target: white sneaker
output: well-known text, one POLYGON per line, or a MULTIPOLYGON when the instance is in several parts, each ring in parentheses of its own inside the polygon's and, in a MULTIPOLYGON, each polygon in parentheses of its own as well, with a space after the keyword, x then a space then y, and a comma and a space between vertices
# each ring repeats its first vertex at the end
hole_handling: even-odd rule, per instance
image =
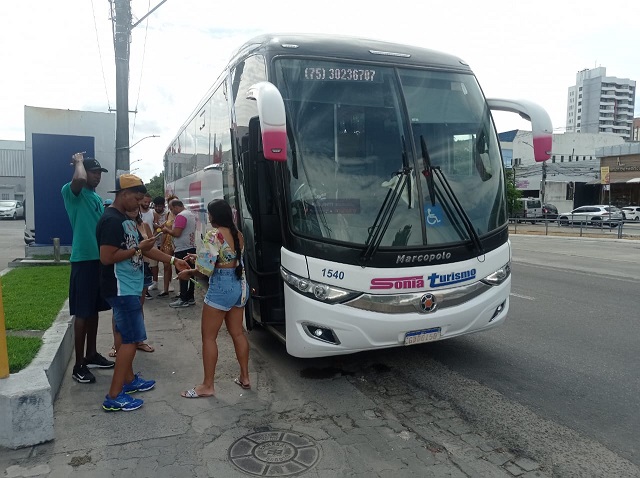
POLYGON ((155 281, 153 281, 151 285, 148 288, 148 290, 157 290, 157 282, 155 281))

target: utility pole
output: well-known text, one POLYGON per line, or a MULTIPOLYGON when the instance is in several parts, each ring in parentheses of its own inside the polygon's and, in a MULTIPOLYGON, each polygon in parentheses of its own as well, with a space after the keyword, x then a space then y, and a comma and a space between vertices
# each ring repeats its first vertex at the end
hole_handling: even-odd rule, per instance
POLYGON ((115 0, 115 40, 116 86, 116 176, 130 169, 129 132, 129 108, 128 103, 129 81, 130 40, 131 30, 131 11, 130 0, 115 0))
POLYGON ((129 121, 129 104, 128 100, 129 86, 129 69, 130 51, 131 31, 167 0, 163 0, 135 23, 132 26, 131 0, 113 0, 115 5, 115 34, 114 43, 116 70, 116 176, 130 169, 129 121))

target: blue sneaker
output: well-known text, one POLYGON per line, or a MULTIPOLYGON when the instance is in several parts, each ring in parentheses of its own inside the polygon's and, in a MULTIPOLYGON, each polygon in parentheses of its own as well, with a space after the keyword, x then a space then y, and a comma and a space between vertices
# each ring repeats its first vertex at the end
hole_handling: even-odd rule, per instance
POLYGON ((135 410, 139 408, 143 405, 143 401, 129 396, 124 393, 120 393, 115 399, 111 399, 108 395, 106 396, 102 406, 104 410, 109 412, 116 411, 131 411, 135 410))
POLYGON ((128 394, 145 391, 151 390, 155 385, 155 380, 144 380, 139 373, 134 375, 134 378, 132 382, 128 384, 124 384, 122 392, 128 394))

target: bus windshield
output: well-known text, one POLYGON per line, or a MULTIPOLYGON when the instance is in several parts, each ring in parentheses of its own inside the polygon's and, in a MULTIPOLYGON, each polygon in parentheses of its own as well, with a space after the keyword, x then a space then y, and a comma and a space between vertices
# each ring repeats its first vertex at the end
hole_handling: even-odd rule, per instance
POLYGON ((443 175, 479 237, 505 224, 507 220, 500 150, 485 100, 473 75, 460 73, 303 59, 279 59, 275 61, 276 82, 285 102, 289 127, 289 213, 294 233, 321 239, 366 246, 375 222, 382 216, 388 222, 380 243, 380 247, 434 245, 447 244, 470 240, 469 232, 442 184, 443 175), (430 194, 427 182, 431 168, 438 168, 440 173, 432 183, 435 195, 430 194), (396 206, 383 214, 385 200, 396 206), (425 163, 423 146, 426 146, 430 168, 425 163))

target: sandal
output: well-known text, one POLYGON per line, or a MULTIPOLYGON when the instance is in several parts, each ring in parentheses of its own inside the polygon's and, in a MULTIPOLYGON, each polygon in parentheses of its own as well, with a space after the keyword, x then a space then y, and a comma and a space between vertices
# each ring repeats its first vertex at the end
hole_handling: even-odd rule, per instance
POLYGON ((108 354, 109 357, 114 358, 116 357, 117 353, 115 346, 114 344, 111 348, 111 349, 108 354))
POLYGON ((191 399, 196 398, 205 398, 212 397, 215 395, 213 394, 199 394, 195 391, 195 387, 193 387, 193 388, 183 392, 181 394, 182 397, 191 399))
POLYGON ((237 377, 234 379, 234 383, 241 387, 243 389, 247 390, 251 389, 251 387, 250 383, 248 383, 246 384, 241 381, 239 377, 237 377))
POLYGON ((146 343, 142 342, 137 344, 137 349, 146 352, 151 353, 155 351, 155 348, 146 343))

